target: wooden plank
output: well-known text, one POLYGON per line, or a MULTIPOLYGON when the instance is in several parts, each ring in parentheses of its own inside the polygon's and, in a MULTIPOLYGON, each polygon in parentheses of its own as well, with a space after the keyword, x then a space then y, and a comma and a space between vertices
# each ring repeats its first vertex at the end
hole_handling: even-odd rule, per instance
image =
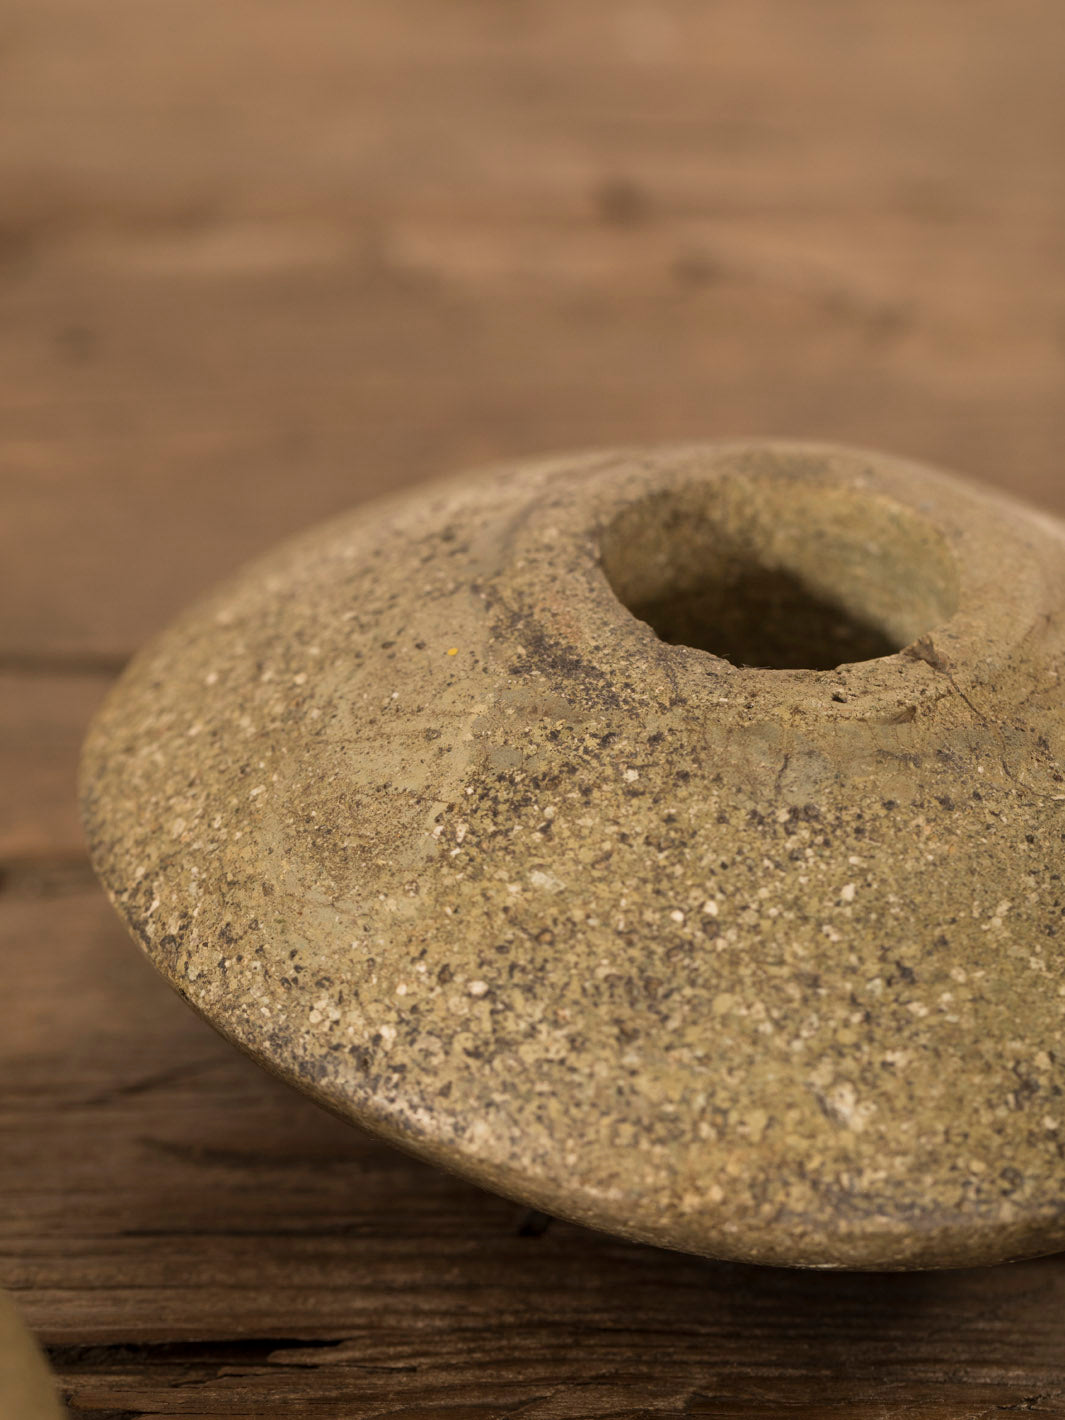
POLYGON ((473 0, 443 6, 436 0, 307 0, 299 6, 159 0, 148 10, 131 0, 88 11, 75 0, 24 2, 11 7, 4 106, 17 123, 2 130, 0 159, 27 211, 56 215, 146 207, 194 214, 208 205, 246 211, 337 206, 372 208, 417 200, 474 211, 508 197, 514 207, 578 210, 601 173, 652 175, 672 203, 784 208, 917 206, 935 182, 971 190, 970 207, 1054 206, 1062 192, 1051 162, 1062 104, 1057 50, 1065 23, 1055 0, 969 0, 963 26, 949 0, 732 0, 710 7, 695 0, 572 6, 564 0, 515 0, 504 8, 473 0))
MULTIPOLYGON (((464 465, 545 449, 768 431, 878 445, 962 469, 1048 503, 1061 505, 1060 451, 1065 443, 1060 357, 1045 319, 1015 331, 979 329, 980 322, 925 307, 909 313, 905 284, 865 299, 840 271, 830 280, 699 272, 719 259, 717 242, 675 240, 671 250, 611 272, 608 280, 557 279, 541 291, 517 275, 474 286, 455 279, 393 289, 359 269, 326 272, 318 279, 250 278, 236 289, 227 280, 44 272, 5 308, 2 328, 13 349, 76 338, 96 343, 67 383, 58 369, 37 392, 16 372, 1 384, 5 498, 21 515, 0 524, 0 657, 12 665, 43 656, 118 662, 201 589, 286 533, 368 496, 464 465), (968 349, 994 352, 978 363, 968 349)), ((419 237, 427 251, 436 245, 432 229, 419 237)), ((1061 301, 1061 274, 1047 295, 1061 301)))
POLYGON ((330 1117, 253 1066, 195 1018, 139 956, 98 894, 80 891, 47 903, 9 896, 0 915, 7 1006, 0 1075, 0 1275, 52 1351, 76 1415, 488 1415, 572 1416, 825 1414, 952 1416, 1026 1405, 1040 1413, 1065 1413, 1065 1257, 969 1273, 883 1276, 794 1273, 718 1265, 617 1241, 557 1222, 523 1236, 521 1210, 396 1152, 330 1117))
MULTIPOLYGON (((635 1332, 631 1341, 649 1346, 666 1381, 647 1375, 650 1365, 636 1365, 613 1344, 598 1344, 594 1322, 579 1326, 581 1367, 515 1361, 514 1349, 477 1351, 478 1336, 444 1339, 437 1354, 400 1352, 393 1361, 359 1349, 345 1362, 331 1360, 332 1348, 263 1348, 257 1358, 251 1348, 174 1348, 160 1357, 132 1348, 115 1362, 98 1355, 85 1365, 74 1392, 74 1417, 95 1415, 136 1420, 165 1416, 197 1417, 201 1420, 262 1420, 266 1416, 314 1416, 316 1420, 500 1420, 513 1414, 525 1420, 681 1420, 694 1416, 731 1420, 777 1420, 782 1413, 799 1420, 956 1420, 991 1420, 1006 1411, 1061 1417, 1061 1392, 1009 1384, 930 1380, 911 1388, 837 1373, 784 1377, 667 1360, 657 1335, 635 1332), (583 1374, 585 1364, 597 1370, 590 1379, 583 1374)), ((524 1332, 524 1350, 557 1344, 553 1336, 524 1332)))

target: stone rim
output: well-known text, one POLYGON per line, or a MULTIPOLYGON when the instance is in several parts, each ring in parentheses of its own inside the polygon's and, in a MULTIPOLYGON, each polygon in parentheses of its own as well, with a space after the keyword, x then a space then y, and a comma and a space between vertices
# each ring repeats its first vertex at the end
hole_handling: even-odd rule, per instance
MULTIPOLYGON (((951 558, 959 578, 953 615, 927 628, 974 687, 986 683, 1038 627, 1049 588, 1037 561, 1029 558, 1031 533, 1054 525, 1033 510, 1024 510, 1032 529, 1016 528, 1016 505, 940 473, 930 485, 927 469, 859 451, 767 442, 752 450, 749 443, 710 447, 704 468, 696 451, 676 450, 677 467, 664 472, 658 464, 651 465, 656 486, 667 493, 705 474, 744 481, 779 480, 779 468, 771 463, 778 448, 787 450, 793 480, 814 477, 813 496, 842 490, 856 501, 875 501, 886 509, 901 510, 921 520, 951 558), (1004 562, 1011 567, 1011 598, 1001 598, 999 569, 1004 562)), ((546 633, 568 637, 593 661, 606 639, 642 637, 641 651, 669 655, 672 673, 682 677, 686 691, 718 706, 721 686, 727 690, 725 707, 744 706, 769 687, 779 690, 786 674, 797 696, 829 690, 823 713, 844 718, 854 715, 831 700, 831 689, 839 684, 837 669, 781 671, 732 666, 715 658, 713 692, 707 692, 705 654, 680 645, 665 650, 619 602, 602 573, 599 544, 613 517, 646 490, 644 470, 626 468, 626 452, 600 465, 600 476, 613 481, 609 489, 589 497, 586 488, 565 489, 523 519, 510 552, 515 565, 535 566, 553 555, 572 569, 559 619, 543 618, 546 633)), ((891 711, 900 678, 909 676, 915 659, 912 641, 892 655, 845 666, 848 688, 862 700, 859 712, 891 711)))

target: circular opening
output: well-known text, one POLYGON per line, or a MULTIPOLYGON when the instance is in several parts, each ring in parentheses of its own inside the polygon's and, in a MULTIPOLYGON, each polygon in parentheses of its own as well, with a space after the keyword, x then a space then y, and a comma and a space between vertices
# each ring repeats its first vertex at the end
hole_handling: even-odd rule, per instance
POLYGON ((601 568, 620 603, 664 641, 709 652, 738 666, 822 670, 891 655, 950 618, 957 607, 957 571, 939 531, 903 506, 849 489, 724 482, 662 491, 627 506, 606 529, 601 542, 601 568))

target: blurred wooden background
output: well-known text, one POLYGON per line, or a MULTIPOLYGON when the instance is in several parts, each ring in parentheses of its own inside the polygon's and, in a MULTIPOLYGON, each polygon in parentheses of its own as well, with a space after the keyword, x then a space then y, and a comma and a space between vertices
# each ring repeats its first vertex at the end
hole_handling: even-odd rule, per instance
POLYGON ((52 1351, 75 1417, 387 1417, 391 1420, 678 1416, 980 1417, 1010 1409, 1065 1416, 1065 1258, 961 1275, 874 1278, 777 1273, 708 1264, 618 1243, 559 1224, 522 1229, 520 1211, 364 1139, 258 1072, 200 1025, 137 957, 91 882, 73 808, 72 771, 85 719, 128 653, 201 588, 286 532, 374 493, 508 454, 632 441, 775 432, 877 445, 952 466, 1065 512, 1065 9, 1060 0, 206 0, 2 0, 0 19, 0 927, 3 944, 0 1115, 0 1276, 52 1351))

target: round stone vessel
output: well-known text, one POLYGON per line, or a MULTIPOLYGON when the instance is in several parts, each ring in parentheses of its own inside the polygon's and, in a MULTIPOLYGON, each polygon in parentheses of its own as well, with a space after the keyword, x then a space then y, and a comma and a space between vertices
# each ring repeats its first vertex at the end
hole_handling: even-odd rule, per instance
POLYGON ((542 1210, 636 1239, 721 1258, 812 1267, 913 1268, 985 1263, 1065 1247, 1065 540, 1056 520, 922 466, 831 446, 751 442, 588 454, 502 468, 370 505, 293 540, 210 595, 135 659, 95 720, 83 754, 82 803, 95 866, 138 942, 181 994, 234 1043, 336 1112, 441 1165, 542 1210))

